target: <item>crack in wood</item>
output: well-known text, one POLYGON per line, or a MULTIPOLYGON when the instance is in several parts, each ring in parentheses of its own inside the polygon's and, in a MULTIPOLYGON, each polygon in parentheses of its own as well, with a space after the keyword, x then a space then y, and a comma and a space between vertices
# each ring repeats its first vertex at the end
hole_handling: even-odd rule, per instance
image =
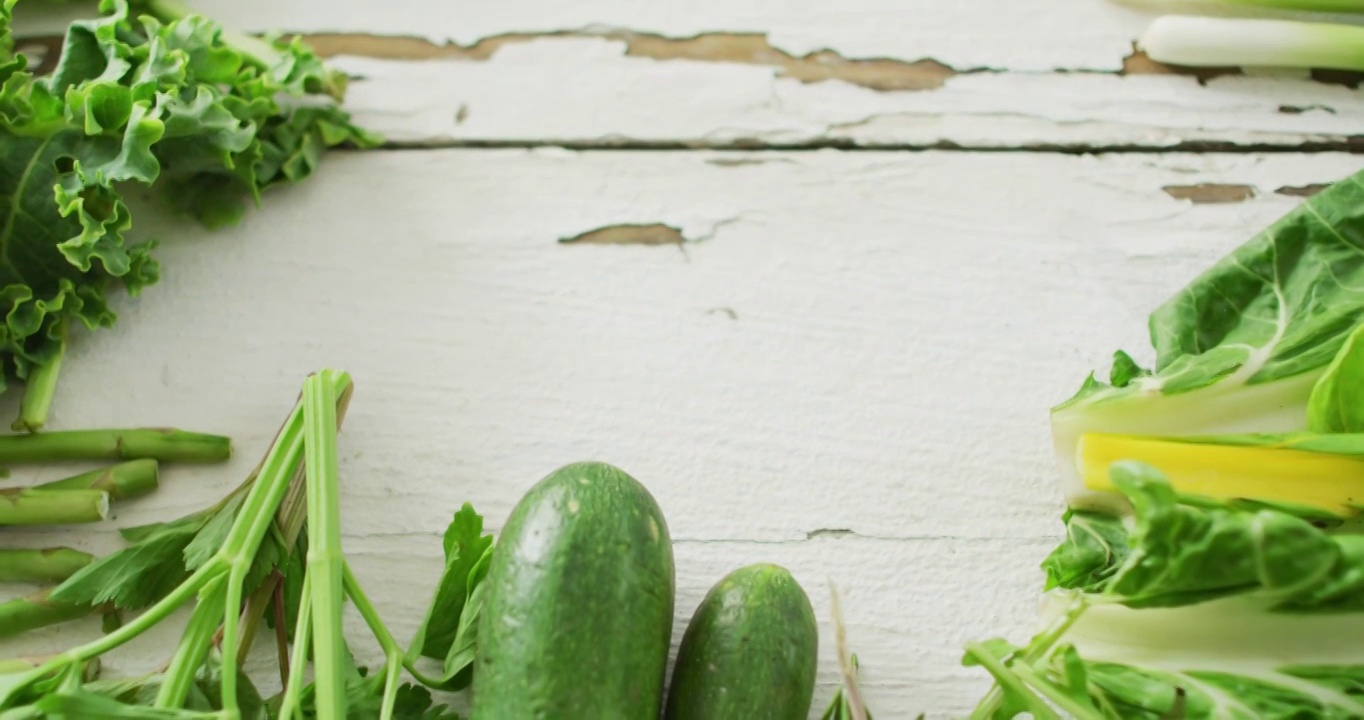
MULTIPOLYGON (((863 143, 851 138, 823 137, 788 142, 754 138, 738 138, 723 140, 648 140, 608 137, 567 140, 556 139, 508 140, 480 139, 442 139, 386 142, 382 149, 393 151, 421 151, 437 149, 470 149, 535 150, 549 148, 578 152, 618 151, 625 152, 675 152, 700 150, 751 154, 756 153, 838 150, 852 152, 958 152, 988 154, 1008 153, 1031 154, 1049 153, 1067 155, 1162 154, 1302 154, 1335 153, 1364 154, 1364 135, 1353 135, 1339 140, 1304 140, 1300 142, 1241 142, 1226 140, 1187 140, 1161 144, 1127 143, 1096 143, 1022 142, 1010 145, 978 144, 941 140, 933 142, 893 142, 863 143)), ((349 148, 341 147, 337 152, 348 152, 349 148)))

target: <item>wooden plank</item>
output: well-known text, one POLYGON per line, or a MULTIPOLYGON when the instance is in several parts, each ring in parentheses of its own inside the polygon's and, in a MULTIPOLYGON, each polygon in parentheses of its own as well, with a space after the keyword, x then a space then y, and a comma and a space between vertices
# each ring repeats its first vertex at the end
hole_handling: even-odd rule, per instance
MULTIPOLYGON (((827 580, 838 584, 877 718, 960 717, 984 688, 983 676, 957 665, 962 641, 997 635, 1027 637, 1042 584, 1037 564, 1061 534, 1059 497, 1046 414, 1119 346, 1142 354, 1146 313, 1200 270, 1301 201, 1294 189, 1337 180, 1359 168, 1350 155, 1068 155, 1016 153, 438 151, 336 153, 309 183, 273 194, 242 226, 212 234, 138 213, 137 234, 162 237, 165 280, 139 298, 122 302, 119 329, 80 337, 68 358, 51 426, 173 425, 231 434, 238 452, 228 467, 170 468, 158 493, 120 507, 116 521, 77 530, 8 532, 6 542, 106 550, 117 545, 112 530, 205 506, 236 484, 259 458, 308 372, 329 365, 352 371, 358 386, 341 441, 345 543, 381 611, 402 637, 411 632, 438 571, 439 533, 461 501, 472 501, 496 530, 525 488, 559 465, 591 457, 616 463, 647 483, 665 509, 679 551, 679 628, 708 586, 733 566, 765 559, 792 565, 816 601, 828 639, 827 580)), ((49 650, 98 633, 93 623, 1 641, 0 657, 49 650)), ((121 650, 111 674, 152 667, 174 634, 121 650)), ((821 659, 820 701, 834 691, 833 655, 821 659)), ((49 479, 68 468, 15 469, 18 481, 49 479)))
MULTIPOLYGON (((504 0, 499 2, 459 3, 419 0, 340 5, 326 0, 189 0, 188 6, 242 31, 339 32, 418 37, 438 43, 474 44, 482 39, 510 33, 542 34, 604 29, 621 29, 679 38, 713 32, 762 33, 772 46, 797 56, 828 49, 847 58, 932 58, 955 69, 996 68, 1041 71, 1056 69, 1116 70, 1150 17, 1148 13, 1106 0, 1055 0, 1043 10, 1038 6, 1001 0, 963 0, 949 4, 927 0, 862 0, 845 4, 798 0, 775 3, 752 0, 687 0, 665 3, 644 3, 622 0, 564 3, 551 0, 504 0)), ((60 20, 90 12, 78 6, 43 12, 23 7, 48 30, 61 28, 60 20)))
MULTIPOLYGON (((665 6, 645 3, 533 3, 529 0, 481 6, 412 2, 396 10, 370 3, 339 13, 334 4, 312 0, 270 5, 202 0, 192 6, 233 27, 308 33, 311 43, 357 79, 348 99, 361 121, 398 143, 432 146, 465 144, 674 145, 693 147, 839 145, 870 147, 1059 148, 1065 149, 1226 147, 1311 149, 1355 147, 1364 118, 1364 90, 1307 78, 1307 73, 1179 74, 1132 56, 1132 43, 1151 16, 1106 0, 1070 0, 1046 9, 996 0, 910 5, 889 0, 859 0, 854 11, 813 3, 774 9, 762 3, 698 0, 665 6)), ((57 32, 85 5, 23 6, 16 25, 25 36, 57 32)))
MULTIPOLYGON (((915 74, 928 85, 912 90, 877 90, 864 84, 906 79, 899 70, 810 83, 787 75, 779 65, 633 57, 627 40, 553 38, 503 45, 487 60, 439 59, 416 62, 342 55, 332 62, 357 77, 346 100, 360 121, 394 142, 421 145, 473 143, 557 143, 582 146, 650 144, 714 147, 831 144, 867 147, 1065 148, 1165 148, 1213 144, 1246 147, 1350 146, 1364 124, 1364 96, 1360 90, 1291 77, 1223 76, 1201 83, 1193 76, 1090 73, 981 73, 944 76, 915 74)), ((331 46, 338 51, 366 49, 344 43, 331 46)))

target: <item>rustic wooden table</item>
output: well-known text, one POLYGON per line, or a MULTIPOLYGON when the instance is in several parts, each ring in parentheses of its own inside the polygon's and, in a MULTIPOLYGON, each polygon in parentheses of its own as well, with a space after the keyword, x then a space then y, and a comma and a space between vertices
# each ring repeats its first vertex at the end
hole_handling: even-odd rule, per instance
MULTIPOLYGON (((877 720, 961 717, 989 686, 985 674, 959 665, 963 642, 1000 635, 1023 639, 1032 630, 1042 579, 1037 566, 1063 529, 1046 415, 1117 348, 1144 348, 1146 313, 1196 273, 1298 203, 1304 193, 1359 169, 1349 149, 1364 120, 1360 90, 1294 73, 1201 77, 1165 72, 1133 55, 1132 43, 1152 16, 1108 1, 751 0, 438 2, 434 0, 197 0, 190 5, 239 29, 302 32, 355 78, 347 101, 360 122, 389 138, 385 150, 331 154, 314 180, 272 196, 239 227, 209 234, 183 223, 136 228, 164 239, 165 280, 140 299, 122 301, 120 330, 84 337, 71 352, 52 427, 169 423, 233 435, 238 453, 229 466, 168 472, 162 490, 64 542, 96 551, 116 546, 113 528, 182 513, 223 495, 259 458, 307 372, 327 365, 351 370, 358 384, 342 442, 346 551, 398 635, 414 630, 440 567, 439 533, 461 501, 472 501, 497 529, 524 489, 556 467, 589 457, 615 463, 648 484, 668 515, 678 560, 677 633, 713 581, 748 561, 786 564, 810 590, 824 631, 816 703, 821 710, 837 685, 827 585, 835 582, 877 720)), ((0 643, 0 655, 61 647, 99 631, 91 620, 0 643)), ((138 669, 165 655, 154 639, 121 650, 111 671, 138 669)), ((20 31, 50 32, 64 17, 36 15, 20 31)))

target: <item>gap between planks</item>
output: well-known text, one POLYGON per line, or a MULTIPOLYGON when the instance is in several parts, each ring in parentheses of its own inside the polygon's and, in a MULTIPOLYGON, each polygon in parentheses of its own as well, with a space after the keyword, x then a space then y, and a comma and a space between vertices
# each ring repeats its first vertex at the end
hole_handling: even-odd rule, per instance
POLYGON ((825 138, 789 143, 741 139, 727 142, 615 140, 609 139, 561 140, 550 139, 524 140, 486 140, 448 139, 424 141, 387 141, 379 147, 366 151, 419 151, 448 149, 525 150, 556 149, 578 152, 693 152, 697 151, 747 153, 768 152, 779 153, 820 151, 925 153, 950 152, 989 154, 1090 155, 1134 154, 1139 155, 1192 154, 1314 154, 1335 153, 1364 154, 1364 136, 1341 141, 1312 141, 1297 143, 1264 143, 1248 144, 1223 141, 1189 141, 1160 145, 1126 144, 1098 145, 1047 143, 1025 143, 1014 145, 974 145, 950 142, 865 145, 845 138, 825 138))

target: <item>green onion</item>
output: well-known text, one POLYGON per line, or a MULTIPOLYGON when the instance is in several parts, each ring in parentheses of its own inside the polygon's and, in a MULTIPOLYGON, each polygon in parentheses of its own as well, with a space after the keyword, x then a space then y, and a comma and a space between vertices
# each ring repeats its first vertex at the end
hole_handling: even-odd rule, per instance
POLYGON ((1364 27, 1340 24, 1283 20, 1212 18, 1173 15, 1156 18, 1137 44, 1152 60, 1167 64, 1206 67, 1262 67, 1347 70, 1364 71, 1364 27))

